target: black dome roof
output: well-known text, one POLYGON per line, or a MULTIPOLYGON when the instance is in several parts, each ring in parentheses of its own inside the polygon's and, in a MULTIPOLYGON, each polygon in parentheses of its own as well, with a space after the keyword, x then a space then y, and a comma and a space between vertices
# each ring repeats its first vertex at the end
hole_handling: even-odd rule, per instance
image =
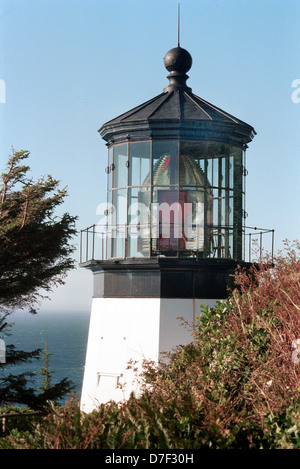
POLYGON ((256 133, 253 127, 196 95, 192 91, 186 84, 187 72, 192 64, 192 58, 188 51, 180 47, 176 47, 168 52, 165 56, 164 61, 166 68, 170 71, 169 77, 169 84, 162 93, 113 119, 104 124, 99 130, 100 136, 110 144, 130 139, 134 141, 152 138, 181 138, 228 143, 235 145, 242 146, 251 141, 256 133))

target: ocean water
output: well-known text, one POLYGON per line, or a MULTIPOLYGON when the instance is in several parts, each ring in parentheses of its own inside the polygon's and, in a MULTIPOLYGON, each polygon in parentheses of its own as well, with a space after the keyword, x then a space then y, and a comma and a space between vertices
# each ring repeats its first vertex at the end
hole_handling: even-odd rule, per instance
MULTIPOLYGON (((48 366, 50 371, 54 371, 51 378, 52 385, 64 378, 68 378, 74 384, 74 391, 79 398, 81 393, 87 343, 90 314, 89 312, 78 312, 74 313, 66 312, 39 312, 35 315, 23 312, 18 312, 9 316, 9 321, 14 323, 11 329, 11 336, 3 337, 7 345, 12 344, 18 349, 25 351, 31 351, 39 348, 45 351, 46 343, 49 356, 48 366)), ((34 380, 32 386, 35 388, 42 384, 41 377, 39 373, 40 367, 44 365, 43 359, 24 364, 7 367, 7 370, 16 375, 25 371, 29 371, 35 374, 34 380)))

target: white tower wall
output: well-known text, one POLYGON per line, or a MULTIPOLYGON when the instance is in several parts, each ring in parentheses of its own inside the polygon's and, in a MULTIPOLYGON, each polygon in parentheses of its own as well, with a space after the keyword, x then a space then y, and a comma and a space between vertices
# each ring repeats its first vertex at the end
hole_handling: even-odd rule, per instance
POLYGON ((100 404, 110 400, 119 401, 126 400, 132 391, 138 393, 138 385, 134 371, 128 368, 128 363, 133 360, 141 372, 143 359, 158 362, 162 352, 170 351, 178 345, 188 344, 192 339, 192 330, 182 325, 181 318, 192 326, 200 313, 202 303, 213 305, 217 300, 188 299, 133 298, 93 298, 92 306, 81 400, 81 409, 85 412, 90 412, 100 404))

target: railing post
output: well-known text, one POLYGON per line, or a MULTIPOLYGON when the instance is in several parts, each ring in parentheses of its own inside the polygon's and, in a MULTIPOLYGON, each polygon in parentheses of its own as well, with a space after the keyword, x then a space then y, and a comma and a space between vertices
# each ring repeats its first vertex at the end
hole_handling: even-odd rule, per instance
POLYGON ((92 260, 94 260, 94 256, 95 242, 95 224, 93 225, 92 238, 92 260))
POLYGON ((124 229, 125 243, 124 250, 124 254, 125 260, 128 256, 128 224, 126 224, 124 228, 126 229, 124 229))
POLYGON ((251 233, 249 233, 249 262, 251 262, 251 233))
POLYGON ((82 263, 82 229, 80 232, 80 263, 82 263))
POLYGON ((89 233, 89 229, 87 229, 86 244, 86 257, 85 261, 89 260, 88 259, 88 249, 89 233))
POLYGON ((260 261, 262 257, 262 230, 260 233, 260 261))

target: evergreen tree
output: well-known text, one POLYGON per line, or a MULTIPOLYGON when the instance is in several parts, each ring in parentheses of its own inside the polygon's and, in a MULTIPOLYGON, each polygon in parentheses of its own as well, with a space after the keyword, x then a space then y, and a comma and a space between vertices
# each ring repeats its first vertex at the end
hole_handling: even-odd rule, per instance
POLYGON ((42 352, 43 359, 44 365, 40 367, 39 375, 40 374, 42 378, 42 386, 38 387, 38 389, 45 390, 52 388, 51 379, 52 376, 55 372, 49 369, 49 362, 50 354, 49 354, 47 345, 47 341, 46 340, 45 347, 45 352, 42 352))
POLYGON ((2 183, 0 189, 0 305, 4 306, 24 308, 33 306, 41 295, 40 290, 50 291, 53 286, 63 283, 63 278, 66 272, 75 265, 71 255, 74 248, 68 244, 71 237, 76 233, 74 224, 76 219, 67 213, 63 214, 61 218, 54 217, 54 212, 57 207, 62 204, 67 194, 66 189, 58 189, 59 181, 54 180, 50 175, 35 182, 27 176, 30 168, 22 163, 30 154, 26 151, 14 152, 9 159, 6 172, 1 175, 2 183))
MULTIPOLYGON (((59 217, 55 216, 55 210, 63 203, 67 193, 66 188, 59 189, 59 182, 49 175, 36 181, 29 177, 29 166, 24 163, 31 154, 27 151, 13 152, 8 161, 6 171, 0 176, 0 327, 2 335, 8 334, 9 325, 7 319, 13 310, 20 309, 27 309, 32 313, 36 313, 36 305, 53 287, 64 283, 64 279, 68 270, 74 268, 74 260, 72 254, 75 248, 68 243, 76 233, 75 224, 76 218, 66 213, 59 217)), ((0 405, 11 403, 17 403, 26 404, 33 407, 42 407, 47 400, 61 397, 71 389, 71 384, 68 380, 64 380, 39 394, 29 387, 31 373, 25 373, 16 377, 10 371, 14 364, 33 360, 40 356, 40 349, 29 352, 17 351, 14 346, 8 346, 6 352, 6 364, 0 364, 0 405)))

